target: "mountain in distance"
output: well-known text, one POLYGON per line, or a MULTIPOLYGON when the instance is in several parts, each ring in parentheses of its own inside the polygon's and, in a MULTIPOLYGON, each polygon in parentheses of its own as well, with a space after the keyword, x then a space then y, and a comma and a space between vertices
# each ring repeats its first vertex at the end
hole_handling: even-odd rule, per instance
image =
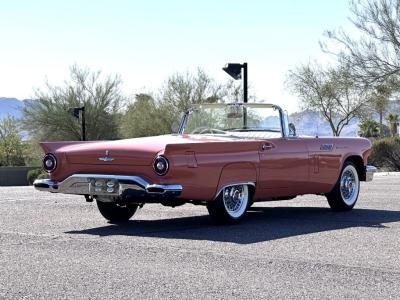
MULTIPOLYGON (((289 116, 289 122, 292 122, 296 127, 296 131, 298 135, 319 136, 332 136, 332 130, 331 130, 328 122, 323 118, 321 113, 308 110, 303 111, 294 113, 289 116)), ((359 118, 353 118, 347 126, 344 127, 341 133, 341 136, 358 136, 358 128, 359 118)), ((386 114, 391 113, 400 115, 400 100, 392 100, 386 114)), ((379 115, 373 112, 372 117, 374 120, 379 122, 379 115)), ((386 120, 383 121, 386 123, 386 120)))
POLYGON ((0 97, 0 119, 8 115, 14 116, 16 118, 20 118, 22 115, 21 109, 24 107, 26 101, 31 101, 31 99, 17 100, 19 99, 14 98, 10 98, 0 97))
MULTIPOLYGON (((291 122, 295 125, 296 129, 297 135, 316 136, 332 136, 332 131, 328 122, 322 117, 321 113, 313 111, 308 110, 299 112, 294 113, 289 116, 289 122, 291 122)), ((342 131, 341 136, 358 136, 357 132, 358 130, 358 124, 359 120, 357 118, 353 118, 347 126, 344 127, 342 131)))

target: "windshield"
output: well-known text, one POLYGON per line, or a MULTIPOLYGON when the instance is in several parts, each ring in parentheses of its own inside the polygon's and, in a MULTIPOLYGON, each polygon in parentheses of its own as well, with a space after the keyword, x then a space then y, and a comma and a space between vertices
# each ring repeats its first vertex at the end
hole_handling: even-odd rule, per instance
POLYGON ((193 107, 186 117, 186 121, 181 133, 194 134, 226 134, 239 135, 233 133, 248 132, 267 132, 276 133, 281 137, 281 119, 279 107, 268 104, 205 104, 193 107))

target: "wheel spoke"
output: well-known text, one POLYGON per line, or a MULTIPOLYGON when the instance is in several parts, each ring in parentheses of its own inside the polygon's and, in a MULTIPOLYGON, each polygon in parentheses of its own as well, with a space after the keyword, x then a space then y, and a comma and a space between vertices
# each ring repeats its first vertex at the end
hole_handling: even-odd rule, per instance
POLYGON ((245 211, 247 206, 248 200, 248 187, 245 185, 236 185, 230 186, 225 188, 223 192, 223 203, 225 207, 227 212, 231 217, 236 218, 240 217, 245 211))
POLYGON ((358 172, 353 168, 347 167, 343 172, 341 177, 340 184, 340 192, 344 202, 348 205, 353 205, 357 198, 358 194, 358 187, 359 183, 357 174, 354 172, 358 172))

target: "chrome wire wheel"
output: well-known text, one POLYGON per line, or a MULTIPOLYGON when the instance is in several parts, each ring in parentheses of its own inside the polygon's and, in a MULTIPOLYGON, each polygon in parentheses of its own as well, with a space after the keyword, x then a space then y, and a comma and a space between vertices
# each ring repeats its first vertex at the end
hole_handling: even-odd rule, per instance
POLYGON ((342 174, 340 180, 340 193, 343 200, 348 206, 352 206, 356 201, 358 197, 359 187, 359 180, 357 171, 353 165, 347 165, 342 172, 342 174))
POLYGON ((235 185, 229 186, 224 188, 223 191, 222 198, 225 209, 231 218, 236 219, 240 218, 245 212, 247 208, 249 196, 248 187, 247 185, 235 185))

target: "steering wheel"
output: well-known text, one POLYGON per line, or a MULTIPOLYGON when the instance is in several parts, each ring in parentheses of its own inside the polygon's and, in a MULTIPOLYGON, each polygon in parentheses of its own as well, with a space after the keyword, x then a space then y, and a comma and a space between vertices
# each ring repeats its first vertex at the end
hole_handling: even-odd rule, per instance
POLYGON ((222 130, 214 128, 212 128, 205 126, 201 126, 196 128, 190 133, 193 134, 202 134, 206 133, 217 134, 226 134, 226 132, 222 130))

